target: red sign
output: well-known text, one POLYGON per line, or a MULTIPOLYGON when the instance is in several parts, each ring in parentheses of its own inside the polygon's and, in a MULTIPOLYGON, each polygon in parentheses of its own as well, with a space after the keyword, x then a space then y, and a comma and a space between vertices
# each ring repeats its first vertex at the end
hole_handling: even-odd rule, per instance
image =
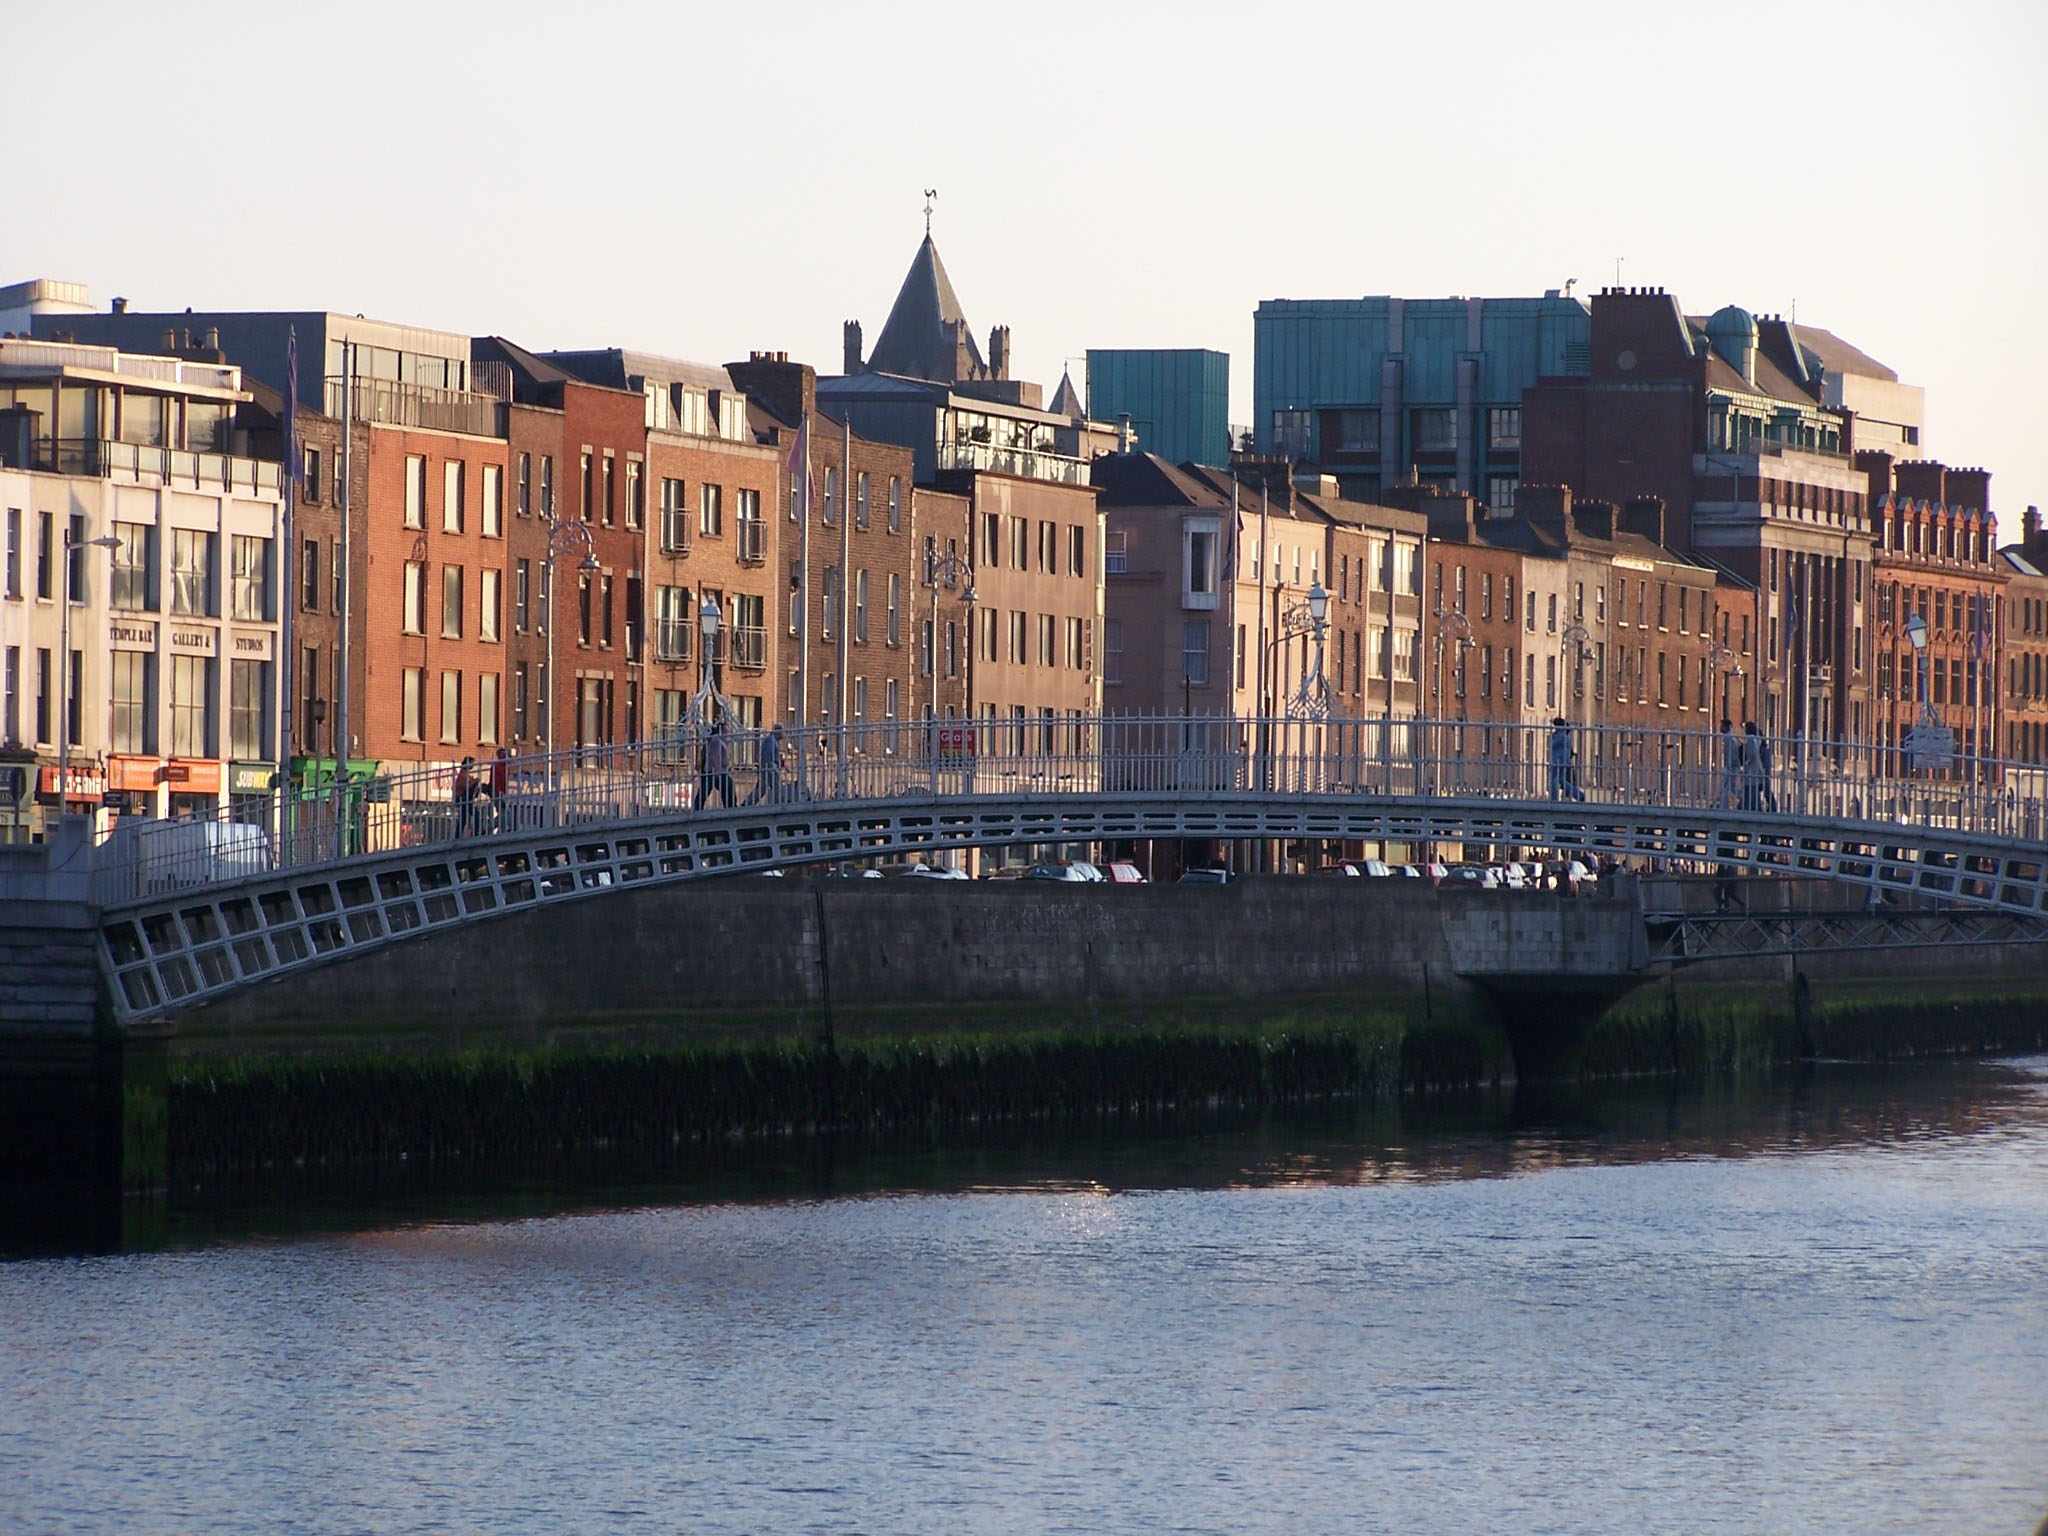
POLYGON ((938 727, 938 755, 943 758, 962 758, 975 756, 975 727, 951 725, 938 727))
MULTIPOLYGON (((106 778, 96 767, 89 765, 84 768, 70 768, 65 786, 64 799, 69 800, 100 800, 106 792, 106 778)), ((43 765, 40 778, 40 789, 43 794, 54 796, 58 791, 59 771, 55 765, 43 765)))

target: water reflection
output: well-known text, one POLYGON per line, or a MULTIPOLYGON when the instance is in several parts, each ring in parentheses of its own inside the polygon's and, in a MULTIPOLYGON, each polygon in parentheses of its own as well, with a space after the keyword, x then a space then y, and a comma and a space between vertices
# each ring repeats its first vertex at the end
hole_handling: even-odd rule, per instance
POLYGON ((545 1171, 486 1171, 408 1166, 327 1175, 300 1173, 261 1184, 174 1190, 165 1217, 130 1247, 190 1247, 221 1241, 428 1224, 455 1224, 670 1205, 810 1201, 890 1195, 1020 1192, 1104 1195, 1127 1191, 1259 1189, 1503 1178, 1555 1168, 1798 1154, 1977 1136, 2012 1125, 2048 1123, 2048 1056, 2021 1060, 1917 1063, 1908 1065, 1812 1064, 1774 1078, 1702 1087, 1643 1082, 1569 1087, 1551 1084, 1423 1101, 1348 1102, 1257 1111, 1220 1110, 1096 1123, 997 1127, 944 1142, 835 1137, 687 1152, 659 1165, 581 1156, 545 1171))

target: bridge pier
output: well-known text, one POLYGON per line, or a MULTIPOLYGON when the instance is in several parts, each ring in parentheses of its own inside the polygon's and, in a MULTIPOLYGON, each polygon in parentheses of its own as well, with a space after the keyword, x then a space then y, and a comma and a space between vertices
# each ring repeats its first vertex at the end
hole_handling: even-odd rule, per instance
POLYGON ((146 1240, 163 1218, 166 1171, 165 1042, 172 1031, 168 1025, 119 1028, 105 1000, 87 877, 86 821, 66 817, 45 843, 0 846, 0 1243, 36 1248, 115 1249, 146 1240))

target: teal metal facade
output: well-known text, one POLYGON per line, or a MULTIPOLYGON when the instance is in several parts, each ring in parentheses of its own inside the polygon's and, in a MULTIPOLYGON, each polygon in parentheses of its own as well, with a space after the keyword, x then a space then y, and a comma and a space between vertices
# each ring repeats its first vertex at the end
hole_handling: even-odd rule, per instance
POLYGON ((1493 416, 1492 412, 1520 412, 1523 391, 1543 377, 1587 373, 1591 318, 1585 302, 1558 294, 1533 298, 1404 300, 1383 295, 1356 299, 1263 301, 1254 315, 1254 432, 1262 452, 1283 452, 1337 474, 1348 490, 1370 492, 1414 472, 1425 480, 1454 481, 1486 500, 1489 482, 1519 478, 1519 417, 1493 416), (1455 412, 1454 422, 1433 414, 1455 412))
POLYGON ((1089 350, 1087 356, 1089 419, 1106 423, 1128 413, 1137 436, 1137 447, 1175 463, 1192 462, 1215 466, 1227 466, 1230 449, 1228 417, 1229 361, 1227 354, 1203 349, 1089 350))

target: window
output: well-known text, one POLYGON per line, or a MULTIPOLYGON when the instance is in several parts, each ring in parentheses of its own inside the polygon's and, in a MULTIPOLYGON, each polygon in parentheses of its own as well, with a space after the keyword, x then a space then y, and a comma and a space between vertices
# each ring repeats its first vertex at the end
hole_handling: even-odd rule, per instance
POLYGON ((1011 518, 1012 551, 1014 569, 1027 572, 1030 568, 1030 527, 1028 518, 1017 516, 1011 518))
POLYGON ((1127 533, 1121 529, 1107 533, 1105 544, 1105 573, 1109 575, 1125 574, 1127 567, 1127 533))
MULTIPOLYGON (((5 548, 4 595, 10 598, 22 597, 21 568, 22 513, 20 508, 9 508, 6 515, 5 548)), ((11 739, 13 735, 11 730, 7 733, 11 739)))
POLYGON ((38 514, 39 536, 37 563, 37 598, 46 602, 54 597, 54 570, 55 548, 54 515, 48 511, 38 514))
POLYGON ((591 644, 592 624, 592 604, 591 581, 588 573, 579 573, 578 600, 579 644, 586 648, 591 644))
POLYGON ((765 531, 761 513, 761 499, 759 490, 742 488, 736 490, 735 501, 737 545, 736 558, 743 563, 760 563, 765 557, 765 531))
POLYGON ((1030 660, 1029 614, 1021 610, 1011 612, 1007 661, 1017 665, 1028 665, 1030 660))
POLYGON ((522 742, 528 734, 529 702, 529 666, 527 662, 521 661, 514 664, 512 697, 513 719, 513 740, 522 742))
POLYGON ((1064 646, 1061 663, 1069 670, 1084 670, 1086 666, 1083 621, 1080 617, 1070 616, 1064 620, 1064 646))
POLYGON ((589 450, 580 452, 580 484, 581 490, 580 519, 587 523, 593 520, 595 509, 594 456, 589 450))
MULTIPOLYGON (((125 753, 154 753, 154 670, 157 658, 152 653, 121 651, 110 655, 110 714, 112 750, 125 753)), ((6 720, 0 723, 0 731, 12 737, 14 722, 11 709, 6 720)), ((10 648, 10 658, 19 655, 10 648)))
POLYGON ((1377 452, 1380 445, 1380 412, 1376 409, 1352 409, 1327 412, 1324 417, 1327 448, 1341 452, 1377 452))
POLYGON ((307 539, 302 542, 299 574, 301 610, 310 612, 318 610, 320 590, 319 542, 315 539, 307 539))
POLYGON ((821 512, 822 520, 828 526, 836 521, 839 479, 837 466, 826 466, 823 478, 823 499, 821 512))
POLYGON ((1121 619, 1106 619, 1104 625, 1103 682, 1118 684, 1122 683, 1121 666, 1123 651, 1123 624, 1121 619))
POLYGON ((1037 661, 1039 666, 1049 669, 1056 665, 1056 649, 1057 639, 1054 615, 1041 613, 1038 618, 1038 636, 1037 661))
POLYGON ((1547 632, 1554 634, 1558 632, 1558 609, 1559 605, 1558 594, 1552 593, 1547 595, 1547 632))
POLYGON ((232 582, 232 618, 246 622, 262 622, 270 619, 269 574, 271 539, 235 534, 231 547, 233 565, 232 582))
POLYGON ((423 668, 406 668, 402 675, 402 703, 401 736, 404 740, 417 742, 423 740, 423 719, 425 675, 423 668))
POLYGON ((499 675, 495 673, 483 673, 478 678, 478 712, 477 717, 478 739, 483 744, 495 744, 499 738, 499 675))
POLYGON ((1191 524, 1183 530, 1183 554, 1184 574, 1182 607, 1197 609, 1214 609, 1218 601, 1218 575, 1216 567, 1220 534, 1213 525, 1191 524))
POLYGON ((1207 620, 1188 620, 1183 622, 1183 637, 1182 654, 1184 683, 1194 686, 1206 686, 1209 680, 1209 650, 1210 626, 1207 620))
POLYGON ((441 637, 446 638, 460 638, 463 632, 463 568, 458 565, 444 565, 441 598, 441 637))
POLYGON ((865 568, 856 571, 854 587, 854 613, 852 637, 856 642, 866 643, 868 636, 867 618, 869 591, 869 573, 865 568))
POLYGON ((657 660, 669 663, 680 663, 689 660, 693 619, 689 588, 663 585, 656 588, 655 654, 657 660))
POLYGON ((172 529, 171 590, 171 613, 200 617, 214 616, 213 589, 214 534, 208 530, 172 529))
POLYGON ((403 525, 408 528, 419 529, 424 527, 426 491, 427 459, 421 455, 408 455, 405 461, 405 470, 403 525))
POLYGON ((34 738, 39 744, 53 740, 52 729, 53 690, 50 649, 44 647, 37 649, 36 729, 34 738))
POLYGON ((603 453, 602 468, 603 499, 602 504, 603 522, 606 527, 615 526, 617 521, 616 488, 616 457, 610 450, 603 453))
POLYGON ((722 487, 714 484, 705 483, 700 485, 700 507, 699 532, 706 537, 722 537, 722 487))
POLYGON ((540 511, 544 517, 553 518, 555 511, 554 478, 554 459, 552 455, 543 455, 541 459, 540 496, 540 511))
POLYGON ((765 631, 766 599, 761 595, 737 594, 733 597, 729 656, 733 665, 746 670, 760 670, 766 665, 765 631))
POLYGON ((214 658, 174 655, 171 659, 171 691, 170 708, 171 730, 170 755, 189 757, 212 757, 214 733, 214 658))
POLYGON ((856 474, 856 495, 855 526, 860 529, 867 529, 870 525, 870 474, 864 470, 856 474))
POLYGON ((444 744, 455 744, 461 742, 461 706, 462 674, 458 671, 443 671, 440 675, 441 691, 439 740, 444 744))
POLYGON ((1273 451, 1296 460, 1305 460, 1311 456, 1312 423, 1311 412, 1304 410, 1282 409, 1273 411, 1273 451))
POLYGON ((499 538, 503 536, 502 467, 495 464, 486 464, 481 467, 480 530, 482 537, 499 538))
POLYGON ((442 532, 452 534, 460 534, 464 531, 465 521, 464 492, 465 464, 459 460, 449 460, 444 465, 444 484, 442 532))
POLYGON ((857 676, 852 680, 851 720, 855 722, 865 721, 867 717, 867 679, 863 676, 857 676))
POLYGON ((835 565, 825 567, 821 583, 822 607, 822 621, 819 633, 821 638, 828 641, 833 638, 836 614, 839 604, 839 570, 835 565))
POLYGON ((1000 568, 1002 556, 1001 517, 992 513, 985 516, 983 526, 981 565, 991 568, 1000 568))
POLYGON ((901 477, 891 475, 888 482, 888 530, 893 533, 901 531, 901 477))
MULTIPOLYGON (((111 530, 120 543, 112 553, 111 606, 117 609, 144 611, 155 607, 149 568, 155 529, 144 524, 115 522, 111 530)), ((308 607, 317 606, 319 587, 317 541, 307 541, 309 548, 308 607)), ((10 596, 19 594, 11 587, 10 596)))
POLYGON ((1411 411, 1412 448, 1418 454, 1453 452, 1456 446, 1457 412, 1452 408, 1424 408, 1411 411))
POLYGON ((341 540, 337 538, 330 544, 330 611, 337 615, 341 613, 344 600, 345 575, 341 540))
POLYGON ((478 635, 481 640, 491 642, 499 641, 502 600, 502 572, 495 569, 486 569, 480 572, 479 616, 478 635))
POLYGON ((689 543, 689 522, 684 481, 678 478, 664 477, 661 483, 661 518, 660 537, 662 551, 673 554, 686 551, 689 543))
POLYGON ((893 647, 900 644, 900 621, 899 614, 900 592, 900 574, 892 571, 888 577, 885 639, 887 644, 893 647))
POLYGON ((528 558, 520 558, 516 562, 514 603, 515 611, 515 627, 520 634, 528 631, 530 622, 531 564, 528 558))
POLYGON ((321 452, 313 447, 301 447, 301 488, 300 499, 306 504, 318 504, 320 497, 321 452))
POLYGON ((517 455, 516 466, 516 511, 519 516, 530 516, 532 512, 532 456, 530 452, 522 452, 517 455))
POLYGON ((600 617, 599 648, 610 649, 614 642, 614 578, 609 572, 599 576, 600 617))
POLYGON ((263 661, 233 660, 230 667, 230 757, 246 760, 267 759, 270 755, 268 708, 271 664, 263 661))

